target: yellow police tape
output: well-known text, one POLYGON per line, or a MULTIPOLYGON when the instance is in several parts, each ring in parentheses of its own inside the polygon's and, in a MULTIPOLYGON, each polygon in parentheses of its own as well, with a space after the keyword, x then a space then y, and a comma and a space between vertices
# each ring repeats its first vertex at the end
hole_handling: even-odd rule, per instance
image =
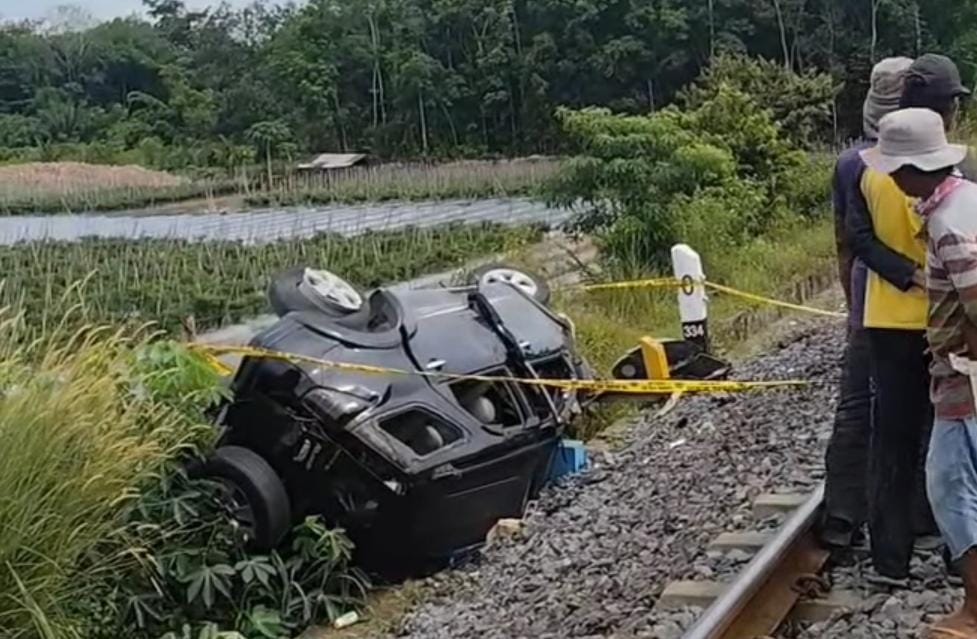
POLYGON ((563 390, 626 395, 668 395, 676 393, 700 394, 705 393, 734 393, 767 389, 804 387, 812 384, 808 381, 796 380, 770 381, 714 381, 680 380, 592 380, 534 379, 492 376, 469 375, 424 371, 404 370, 360 364, 340 362, 252 347, 225 346, 191 343, 188 347, 205 358, 219 373, 227 375, 233 374, 233 370, 217 358, 224 356, 237 356, 278 361, 294 364, 309 364, 320 367, 356 373, 390 376, 419 376, 449 381, 508 382, 532 386, 554 388, 563 390))
POLYGON ((675 278, 657 278, 653 279, 647 279, 605 283, 584 285, 570 287, 569 290, 581 290, 589 292, 608 290, 614 290, 638 288, 672 288, 677 289, 682 287, 682 281, 675 278))
POLYGON ((781 301, 776 299, 747 292, 709 281, 684 281, 674 278, 655 278, 649 279, 586 285, 571 288, 570 290, 580 290, 588 292, 610 290, 616 290, 640 288, 670 288, 679 289, 686 286, 699 284, 709 289, 756 303, 764 304, 796 311, 836 318, 846 318, 847 314, 781 301))
POLYGON ((743 299, 755 302, 779 307, 787 309, 830 317, 839 318, 846 318, 849 316, 845 313, 825 310, 807 306, 781 301, 771 298, 738 290, 733 288, 707 281, 703 284, 708 288, 721 292, 728 295, 739 297, 743 299))

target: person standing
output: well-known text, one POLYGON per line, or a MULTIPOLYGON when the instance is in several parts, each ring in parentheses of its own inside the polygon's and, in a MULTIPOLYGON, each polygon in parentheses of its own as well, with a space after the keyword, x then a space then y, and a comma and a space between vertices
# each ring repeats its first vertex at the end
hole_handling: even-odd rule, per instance
MULTIPOLYGON (((951 59, 943 55, 929 53, 919 57, 913 64, 906 76, 903 95, 900 101, 900 108, 925 108, 937 112, 943 120, 945 130, 949 136, 955 127, 962 100, 970 95, 971 91, 963 85, 958 67, 951 59)), ((972 181, 977 180, 977 162, 972 149, 968 149, 966 159, 956 167, 964 177, 972 181)), ((928 504, 917 503, 917 524, 927 529, 935 527, 928 504)), ((950 575, 957 576, 957 571, 945 549, 944 555, 950 575)), ((925 478, 921 472, 919 485, 925 487, 925 478)), ((925 460, 926 452, 925 447, 920 459, 925 460)), ((924 440, 928 449, 929 435, 924 440)))
MULTIPOLYGON (((855 255, 868 267, 861 271, 856 264, 855 280, 865 294, 856 298, 854 313, 860 318, 868 336, 875 391, 869 461, 869 523, 874 574, 869 578, 884 585, 902 586, 908 578, 910 562, 917 535, 928 533, 936 527, 926 494, 923 468, 932 422, 932 406, 929 400, 929 364, 925 333, 928 307, 922 268, 927 250, 921 235, 923 221, 915 212, 912 203, 889 175, 870 168, 863 173, 861 187, 867 208, 856 202, 848 226, 855 255), (910 260, 897 278, 885 273, 894 263, 895 255, 910 260), (889 252, 868 251, 880 242, 889 252)), ((947 129, 953 123, 958 98, 966 93, 955 65, 946 57, 927 53, 912 63, 906 74, 900 106, 924 106, 939 113, 947 129)))
POLYGON ((863 160, 876 170, 890 175, 905 194, 922 199, 917 209, 924 220, 927 235, 928 341, 933 356, 931 393, 936 415, 926 462, 927 490, 936 520, 954 561, 960 564, 966 598, 960 610, 933 626, 933 637, 959 637, 977 639, 977 410, 971 379, 957 370, 954 357, 977 359, 977 185, 963 178, 957 167, 969 153, 966 146, 948 144, 943 118, 930 109, 912 108, 893 113, 882 120, 879 146, 862 152, 863 160))
MULTIPOLYGON (((921 457, 930 420, 925 349, 926 302, 924 280, 925 243, 917 236, 922 225, 909 200, 888 175, 869 169, 859 155, 860 163, 855 179, 857 187, 848 192, 846 230, 853 254, 851 321, 855 330, 862 332, 874 390, 866 455, 861 458, 863 473, 867 467, 866 512, 869 526, 874 573, 869 578, 878 583, 895 587, 907 581, 916 536, 916 504, 928 505, 923 490, 921 457)), ((913 62, 905 67, 906 76, 911 72, 913 62)))
MULTIPOLYGON (((869 343, 860 318, 852 314, 842 369, 841 389, 831 438, 826 454, 825 506, 818 532, 822 544, 829 548, 840 549, 853 545, 867 517, 866 472, 868 457, 871 400, 869 343)), ((863 107, 863 139, 839 155, 833 178, 833 195, 839 276, 848 308, 852 310, 852 277, 855 256, 847 229, 853 211, 866 216, 867 206, 860 186, 865 168, 859 152, 876 144, 880 118, 899 108, 905 76, 913 61, 907 57, 885 59, 877 64, 871 73, 870 88, 863 107)), ((902 289, 911 285, 916 266, 911 260, 891 250, 876 238, 871 228, 867 239, 860 238, 860 254, 868 255, 875 268, 902 289)), ((864 262, 859 262, 859 269, 864 269, 864 262)))

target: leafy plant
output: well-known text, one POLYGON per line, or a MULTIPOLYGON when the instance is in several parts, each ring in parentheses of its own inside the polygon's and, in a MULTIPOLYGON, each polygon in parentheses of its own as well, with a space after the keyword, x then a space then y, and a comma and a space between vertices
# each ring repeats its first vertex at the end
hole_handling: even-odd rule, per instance
POLYGON ((632 271, 665 268, 670 247, 677 242, 690 242, 705 252, 735 247, 776 227, 783 219, 824 210, 827 202, 829 168, 813 161, 786 139, 770 111, 761 107, 752 96, 721 81, 716 87, 710 77, 695 93, 697 108, 684 112, 673 108, 648 116, 615 115, 604 109, 561 110, 558 115, 581 154, 567 163, 551 187, 550 202, 578 209, 577 229, 599 232, 606 257, 615 268, 632 271))
POLYGON ((368 586, 365 576, 350 566, 353 546, 341 531, 332 531, 313 518, 295 528, 290 547, 267 555, 249 555, 242 549, 232 524, 217 504, 216 487, 201 481, 191 481, 177 471, 132 511, 130 527, 145 546, 146 560, 122 576, 115 586, 119 610, 125 610, 123 620, 129 636, 152 638, 184 628, 204 630, 209 627, 234 630, 248 637, 280 639, 319 621, 331 621, 362 600, 368 586))

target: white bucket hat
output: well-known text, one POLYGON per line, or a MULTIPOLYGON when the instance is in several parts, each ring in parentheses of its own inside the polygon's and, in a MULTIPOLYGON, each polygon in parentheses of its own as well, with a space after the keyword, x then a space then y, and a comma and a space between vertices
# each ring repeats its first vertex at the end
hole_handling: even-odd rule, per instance
POLYGON ((968 151, 967 146, 948 143, 943 118, 933 110, 914 108, 894 112, 884 117, 879 123, 879 144, 861 152, 861 157, 870 168, 888 174, 894 173, 904 166, 910 165, 927 172, 935 171, 958 165, 966 158, 968 151))

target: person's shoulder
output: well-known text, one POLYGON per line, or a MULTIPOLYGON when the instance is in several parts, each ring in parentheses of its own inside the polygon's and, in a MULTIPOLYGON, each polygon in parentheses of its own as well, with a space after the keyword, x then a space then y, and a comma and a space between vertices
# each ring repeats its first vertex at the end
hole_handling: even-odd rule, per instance
POLYGON ((853 183, 860 179, 862 174, 867 167, 861 156, 861 151, 872 146, 866 143, 859 143, 846 149, 839 154, 836 164, 836 172, 839 178, 850 180, 853 183))
POLYGON ((964 179, 962 185, 953 196, 950 203, 955 206, 961 205, 965 205, 969 206, 977 203, 977 183, 969 179, 964 179))
POLYGON ((866 149, 872 147, 871 143, 862 141, 854 144, 842 151, 839 155, 837 161, 838 166, 863 165, 864 162, 861 156, 861 152, 866 149))
POLYGON ((977 182, 977 153, 973 147, 968 147, 968 153, 964 160, 957 168, 967 180, 973 181, 977 182))
POLYGON ((977 184, 969 180, 964 180, 961 185, 946 199, 944 205, 936 209, 931 216, 929 225, 932 232, 939 236, 948 231, 973 233, 977 233, 977 217, 974 213, 977 208, 977 184))

